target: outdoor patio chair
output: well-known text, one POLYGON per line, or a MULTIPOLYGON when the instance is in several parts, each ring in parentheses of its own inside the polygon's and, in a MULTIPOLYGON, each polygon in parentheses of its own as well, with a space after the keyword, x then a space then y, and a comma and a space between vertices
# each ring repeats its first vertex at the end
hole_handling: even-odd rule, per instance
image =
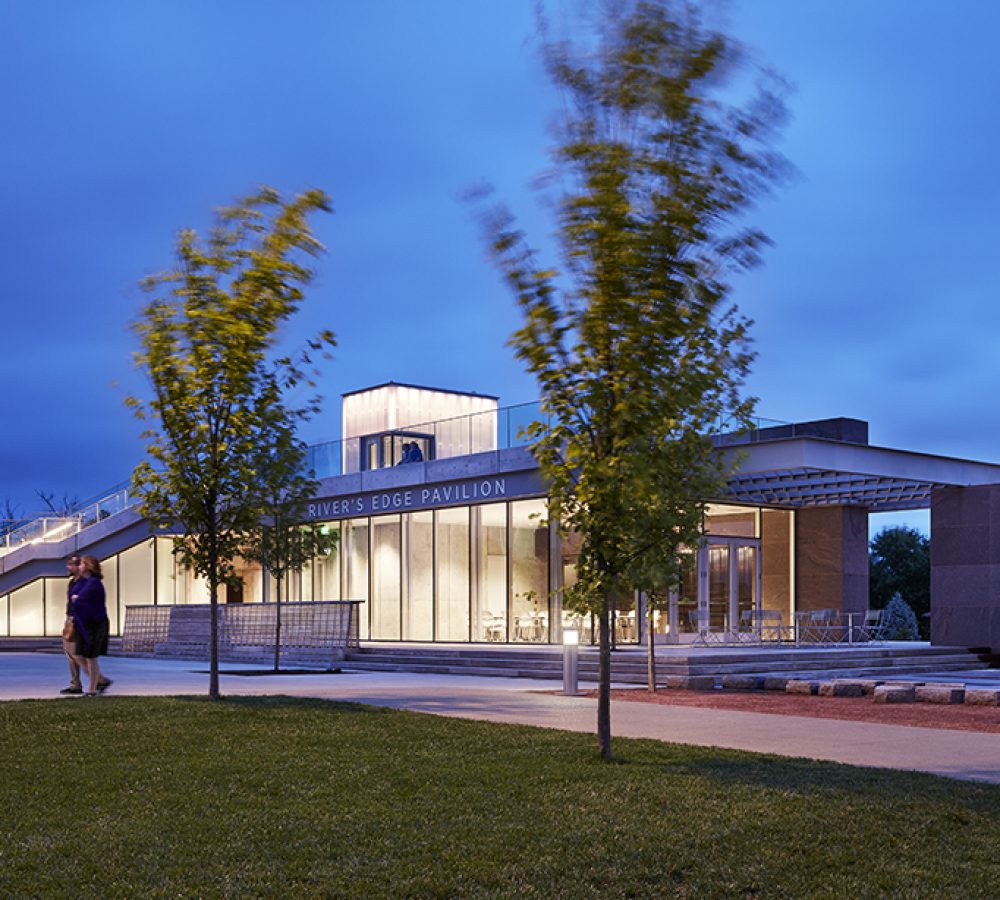
POLYGON ((745 631, 750 631, 753 637, 743 641, 749 643, 758 643, 768 641, 780 641, 782 637, 782 616, 780 611, 767 609, 741 610, 740 625, 740 635, 745 631))
POLYGON ((883 610, 879 609, 875 610, 870 609, 865 612, 864 622, 859 628, 858 638, 860 641, 877 642, 881 642, 885 640, 885 626, 883 622, 883 610))
POLYGON ((751 609, 740 610, 739 624, 734 636, 737 643, 748 644, 758 644, 761 640, 760 622, 755 615, 756 611, 751 609))
POLYGON ((696 609, 687 611, 690 627, 695 635, 695 643, 705 645, 724 643, 725 636, 723 632, 712 631, 710 624, 710 617, 707 611, 703 612, 696 609))
POLYGON ((821 643, 835 643, 839 641, 842 632, 837 609, 820 609, 800 612, 796 614, 797 636, 798 641, 821 643))

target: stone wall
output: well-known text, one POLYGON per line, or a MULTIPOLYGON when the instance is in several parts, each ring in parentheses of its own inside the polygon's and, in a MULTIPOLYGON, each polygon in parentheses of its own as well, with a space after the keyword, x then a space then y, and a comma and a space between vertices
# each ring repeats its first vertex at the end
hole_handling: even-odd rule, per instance
POLYGON ((1000 484, 970 487, 953 487, 937 489, 932 492, 931 514, 931 643, 948 646, 989 647, 993 653, 1000 653, 1000 484))
POLYGON ((868 607, 868 516, 866 508, 842 506, 802 508, 796 513, 796 576, 797 610, 802 611, 831 608, 846 613, 863 613, 868 607))

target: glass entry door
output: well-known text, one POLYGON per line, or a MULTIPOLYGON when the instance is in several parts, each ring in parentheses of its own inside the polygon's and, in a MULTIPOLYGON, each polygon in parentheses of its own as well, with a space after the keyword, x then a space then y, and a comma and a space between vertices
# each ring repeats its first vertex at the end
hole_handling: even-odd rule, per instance
POLYGON ((707 621, 712 632, 734 632, 739 628, 742 613, 758 609, 760 602, 760 543, 758 539, 708 537, 698 552, 697 573, 698 608, 702 622, 707 621))

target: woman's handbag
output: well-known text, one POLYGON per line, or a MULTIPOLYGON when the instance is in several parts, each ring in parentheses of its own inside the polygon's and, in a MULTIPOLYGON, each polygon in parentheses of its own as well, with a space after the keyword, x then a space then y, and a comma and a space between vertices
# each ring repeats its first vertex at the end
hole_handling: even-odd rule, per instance
POLYGON ((62 631, 62 640, 70 642, 75 639, 75 628, 73 618, 67 618, 62 631))

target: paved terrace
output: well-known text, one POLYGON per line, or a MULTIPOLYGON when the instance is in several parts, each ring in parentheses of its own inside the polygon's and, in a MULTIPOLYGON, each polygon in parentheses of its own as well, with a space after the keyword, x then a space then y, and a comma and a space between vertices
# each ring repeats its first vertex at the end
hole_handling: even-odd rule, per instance
MULTIPOLYGON (((638 703, 612 703, 612 729, 615 737, 633 737, 815 759, 861 766, 918 771, 959 779, 1000 783, 1000 735, 638 703)), ((595 732, 596 700, 553 693, 553 681, 391 673, 352 672, 348 665, 342 673, 251 677, 222 674, 220 687, 224 695, 282 695, 364 703, 454 717, 538 726, 588 733, 595 732)), ((67 667, 62 654, 42 652, 0 652, 0 700, 59 698, 57 702, 102 703, 114 695, 151 696, 207 694, 208 677, 204 663, 112 657, 102 660, 102 670, 115 681, 106 698, 60 697, 58 691, 67 683, 67 667)), ((1000 687, 1000 670, 971 673, 941 673, 934 681, 961 680, 977 686, 1000 687)))

